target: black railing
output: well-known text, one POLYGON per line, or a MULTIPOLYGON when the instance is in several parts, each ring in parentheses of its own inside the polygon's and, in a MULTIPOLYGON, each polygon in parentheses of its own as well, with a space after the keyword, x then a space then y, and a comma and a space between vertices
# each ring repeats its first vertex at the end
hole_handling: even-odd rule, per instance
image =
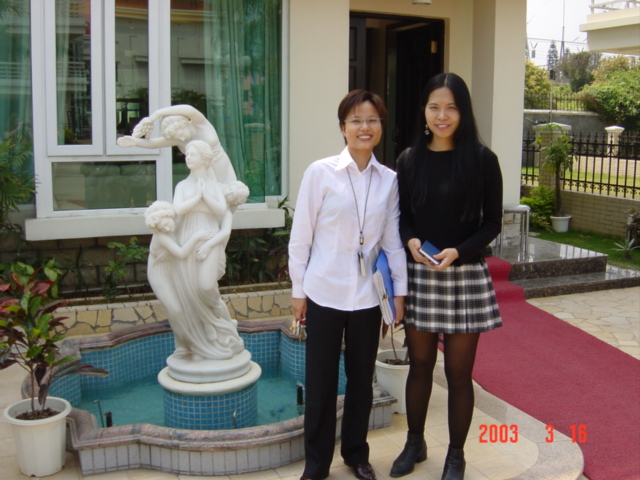
MULTIPOLYGON (((640 197, 640 133, 623 133, 616 142, 608 141, 606 134, 581 134, 572 136, 574 163, 573 172, 566 172, 563 181, 563 190, 576 191, 614 196, 634 199, 640 197)), ((534 136, 529 132, 523 140, 521 181, 523 185, 538 185, 540 152, 534 136)))
POLYGON ((525 92, 524 103, 524 108, 529 109, 553 110, 574 111, 588 111, 588 110, 584 102, 580 96, 576 94, 557 94, 552 95, 533 94, 525 92))

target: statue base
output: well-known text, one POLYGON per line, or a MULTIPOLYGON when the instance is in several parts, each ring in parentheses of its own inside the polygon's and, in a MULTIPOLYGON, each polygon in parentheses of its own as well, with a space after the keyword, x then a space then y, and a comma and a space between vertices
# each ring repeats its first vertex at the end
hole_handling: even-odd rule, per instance
POLYGON ((164 389, 164 401, 165 425, 169 427, 196 430, 210 430, 243 428, 253 426, 257 423, 258 413, 257 382, 261 375, 261 368, 256 362, 249 362, 249 369, 244 375, 229 380, 207 383, 188 383, 175 380, 169 373, 169 367, 165 367, 158 375, 158 381, 164 389))
POLYGON ((205 384, 230 380, 244 375, 250 370, 251 356, 250 352, 245 349, 231 358, 219 360, 213 359, 205 359, 197 360, 187 357, 177 356, 173 354, 167 358, 168 375, 175 380, 186 383, 205 384))

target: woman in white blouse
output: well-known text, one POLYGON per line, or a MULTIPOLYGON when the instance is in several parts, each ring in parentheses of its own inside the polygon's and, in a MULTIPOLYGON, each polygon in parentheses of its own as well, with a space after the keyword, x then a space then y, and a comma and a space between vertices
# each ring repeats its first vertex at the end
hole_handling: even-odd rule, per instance
POLYGON ((341 434, 341 454, 346 464, 354 469, 355 477, 366 480, 375 480, 375 473, 369 462, 368 425, 373 396, 372 385, 381 321, 381 311, 372 278, 373 267, 380 249, 387 255, 392 275, 395 296, 396 324, 403 316, 407 282, 406 257, 398 232, 399 212, 398 192, 395 172, 377 162, 372 151, 381 138, 386 109, 380 97, 367 91, 353 90, 343 99, 338 109, 339 124, 347 146, 340 154, 316 161, 306 169, 299 191, 289 246, 289 269, 292 282, 292 305, 296 321, 306 320, 306 367, 304 436, 306 460, 302 480, 319 480, 328 477, 335 444, 336 408, 340 356, 344 339, 344 361, 347 380, 341 434))

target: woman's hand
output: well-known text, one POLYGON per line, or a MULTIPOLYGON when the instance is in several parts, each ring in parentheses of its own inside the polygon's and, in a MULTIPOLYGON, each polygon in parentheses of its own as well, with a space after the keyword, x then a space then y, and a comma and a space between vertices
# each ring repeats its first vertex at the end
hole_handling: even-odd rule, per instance
POLYGON ((427 265, 433 270, 443 270, 456 260, 459 256, 457 249, 453 248, 448 248, 443 250, 438 254, 433 256, 435 259, 440 260, 440 265, 434 265, 427 261, 427 265))
POLYGON ((292 309, 296 320, 301 321, 306 317, 307 307, 307 298, 296 298, 292 297, 291 300, 292 309))
POLYGON ((412 238, 407 242, 407 246, 408 246, 413 258, 416 262, 425 264, 426 265, 430 265, 430 264, 427 258, 419 252, 421 245, 421 241, 417 238, 412 238))
POLYGON ((447 248, 432 257, 440 261, 440 265, 435 265, 430 262, 428 258, 420 253, 421 242, 418 238, 413 238, 406 243, 409 248, 415 261, 423 264, 434 270, 443 270, 460 257, 458 251, 454 248, 447 248))
POLYGON ((403 296, 395 296, 393 300, 395 309, 394 327, 398 326, 404 317, 404 313, 405 297, 403 296))

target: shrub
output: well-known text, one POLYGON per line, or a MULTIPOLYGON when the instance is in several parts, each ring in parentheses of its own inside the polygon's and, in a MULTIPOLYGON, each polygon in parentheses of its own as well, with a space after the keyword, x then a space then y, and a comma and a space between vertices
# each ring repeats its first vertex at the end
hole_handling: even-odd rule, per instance
POLYGON ((548 97, 551 91, 551 83, 548 77, 548 73, 546 69, 536 66, 532 61, 527 61, 525 68, 525 108, 539 108, 535 103, 535 98, 542 97, 548 97))
POLYGON ((530 197, 521 197, 521 204, 531 207, 530 216, 531 227, 549 229, 550 227, 550 217, 555 213, 555 196, 554 192, 550 187, 544 186, 538 186, 530 190, 530 197))
POLYGON ((638 100, 640 96, 640 70, 618 71, 610 73, 603 82, 585 88, 582 93, 585 103, 589 109, 598 113, 606 122, 622 126, 630 130, 640 130, 640 104, 638 100))

